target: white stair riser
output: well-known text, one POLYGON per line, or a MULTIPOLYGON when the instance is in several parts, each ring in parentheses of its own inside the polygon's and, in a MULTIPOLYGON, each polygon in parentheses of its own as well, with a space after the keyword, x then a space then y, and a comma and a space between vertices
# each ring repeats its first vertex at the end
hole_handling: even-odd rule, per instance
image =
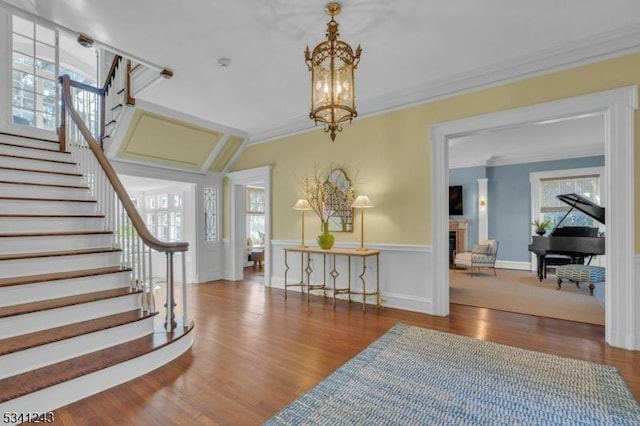
POLYGON ((126 271, 94 276, 43 282, 10 286, 0 288, 0 307, 5 306, 9 306, 26 303, 81 294, 125 287, 129 287, 130 272, 126 271))
POLYGON ((0 183, 0 196, 9 197, 33 197, 53 199, 63 199, 86 200, 91 198, 88 188, 72 188, 51 186, 33 185, 23 185, 16 183, 0 183))
POLYGON ((147 354, 75 379, 58 384, 53 386, 0 404, 0 412, 7 413, 21 413, 34 412, 45 413, 105 390, 147 373, 170 362, 188 350, 193 344, 192 332, 187 335, 168 345, 147 354))
POLYGON ((0 254, 39 252, 46 251, 67 250, 95 248, 102 247, 111 247, 113 240, 113 234, 90 234, 84 235, 37 236, 27 237, 23 236, 15 237, 0 237, 0 254))
POLYGON ((0 379, 15 375, 99 350, 145 336, 153 332, 153 316, 139 321, 84 335, 6 355, 0 357, 0 379))
POLYGON ((29 169, 50 171, 70 173, 78 173, 78 168, 75 164, 54 162, 10 157, 0 156, 0 166, 22 168, 29 169))
POLYGON ((71 217, 67 218, 63 217, 32 218, 0 217, 0 233, 14 233, 39 232, 43 231, 58 232, 104 229, 104 225, 105 221, 103 217, 71 217))
POLYGON ((0 144, 0 154, 20 156, 23 157, 43 159, 57 161, 64 161, 66 162, 71 161, 71 155, 68 153, 56 151, 44 150, 15 145, 10 145, 0 144))
POLYGON ((82 176, 39 172, 35 172, 28 170, 20 170, 4 169, 0 168, 0 181, 20 182, 37 183, 55 185, 60 185, 79 186, 83 185, 82 176))
POLYGON ((135 293, 130 295, 92 302, 79 304, 62 308, 53 309, 8 317, 0 318, 0 339, 16 336, 61 326, 133 310, 141 307, 141 294, 135 293))
POLYGON ((8 260, 0 260, 0 278, 16 277, 30 275, 47 273, 64 272, 72 270, 80 270, 113 266, 119 265, 120 257, 120 252, 111 252, 107 253, 100 253, 66 256, 55 256, 24 259, 8 260))
POLYGON ((28 200, 2 199, 0 202, 0 214, 50 214, 54 215, 59 214, 95 214, 97 211, 97 203, 92 201, 85 202, 79 201, 50 201, 28 200))
POLYGON ((33 139, 23 138, 18 136, 4 135, 0 135, 0 142, 4 142, 16 145, 22 146, 26 146, 35 148, 39 148, 51 150, 58 150, 60 144, 52 142, 33 139))

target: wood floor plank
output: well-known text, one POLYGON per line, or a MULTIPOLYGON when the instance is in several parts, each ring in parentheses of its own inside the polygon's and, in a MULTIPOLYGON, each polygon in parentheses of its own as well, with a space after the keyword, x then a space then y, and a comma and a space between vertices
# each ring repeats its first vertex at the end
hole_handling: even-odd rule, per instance
POLYGON ((299 293, 291 292, 285 303, 283 290, 263 287, 251 276, 240 282, 218 281, 194 286, 190 294, 190 314, 195 323, 193 348, 173 362, 139 378, 55 411, 58 425, 143 424, 183 425, 259 425, 337 369, 399 322, 518 347, 616 366, 636 397, 640 398, 640 353, 613 348, 604 343, 604 327, 453 304, 449 317, 437 317, 389 308, 361 310, 361 305, 338 301, 335 311, 330 300, 314 297, 309 304, 299 293))

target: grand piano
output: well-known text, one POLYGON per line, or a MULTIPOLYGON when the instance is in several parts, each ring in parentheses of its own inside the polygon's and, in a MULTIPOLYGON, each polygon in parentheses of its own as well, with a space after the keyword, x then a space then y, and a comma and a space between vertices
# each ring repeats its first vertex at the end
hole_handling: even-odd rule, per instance
POLYGON ((579 226, 572 226, 560 227, 562 222, 575 208, 603 224, 605 223, 605 209, 574 193, 557 195, 556 197, 571 207, 548 236, 532 236, 532 242, 527 248, 537 256, 537 272, 540 282, 546 275, 547 255, 559 255, 566 260, 565 263, 584 263, 586 259, 590 262, 592 257, 596 255, 601 255, 605 253, 605 238, 598 235, 598 228, 579 226))

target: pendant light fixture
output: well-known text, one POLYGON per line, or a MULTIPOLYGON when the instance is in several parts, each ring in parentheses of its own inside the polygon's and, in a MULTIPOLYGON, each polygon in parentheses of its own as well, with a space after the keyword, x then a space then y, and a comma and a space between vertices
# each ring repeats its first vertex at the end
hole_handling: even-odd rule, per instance
POLYGON ((340 3, 331 2, 326 5, 325 9, 332 19, 328 22, 326 34, 327 40, 320 43, 311 51, 307 45, 305 52, 305 60, 311 73, 311 106, 310 117, 316 124, 323 123, 325 132, 329 133, 333 142, 337 132, 342 130, 342 123, 347 121, 351 122, 357 115, 355 104, 355 70, 359 62, 362 49, 359 44, 355 51, 346 42, 339 40, 338 25, 334 18, 341 12, 342 7, 340 3))

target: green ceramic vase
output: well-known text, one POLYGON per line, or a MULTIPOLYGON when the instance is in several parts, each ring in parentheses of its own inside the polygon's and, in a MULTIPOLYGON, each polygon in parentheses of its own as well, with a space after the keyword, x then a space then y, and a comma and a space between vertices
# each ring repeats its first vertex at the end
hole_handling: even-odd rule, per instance
POLYGON ((317 238, 317 242, 320 248, 325 249, 329 249, 334 245, 335 238, 333 234, 329 233, 328 228, 329 225, 328 222, 322 222, 323 231, 317 238))

